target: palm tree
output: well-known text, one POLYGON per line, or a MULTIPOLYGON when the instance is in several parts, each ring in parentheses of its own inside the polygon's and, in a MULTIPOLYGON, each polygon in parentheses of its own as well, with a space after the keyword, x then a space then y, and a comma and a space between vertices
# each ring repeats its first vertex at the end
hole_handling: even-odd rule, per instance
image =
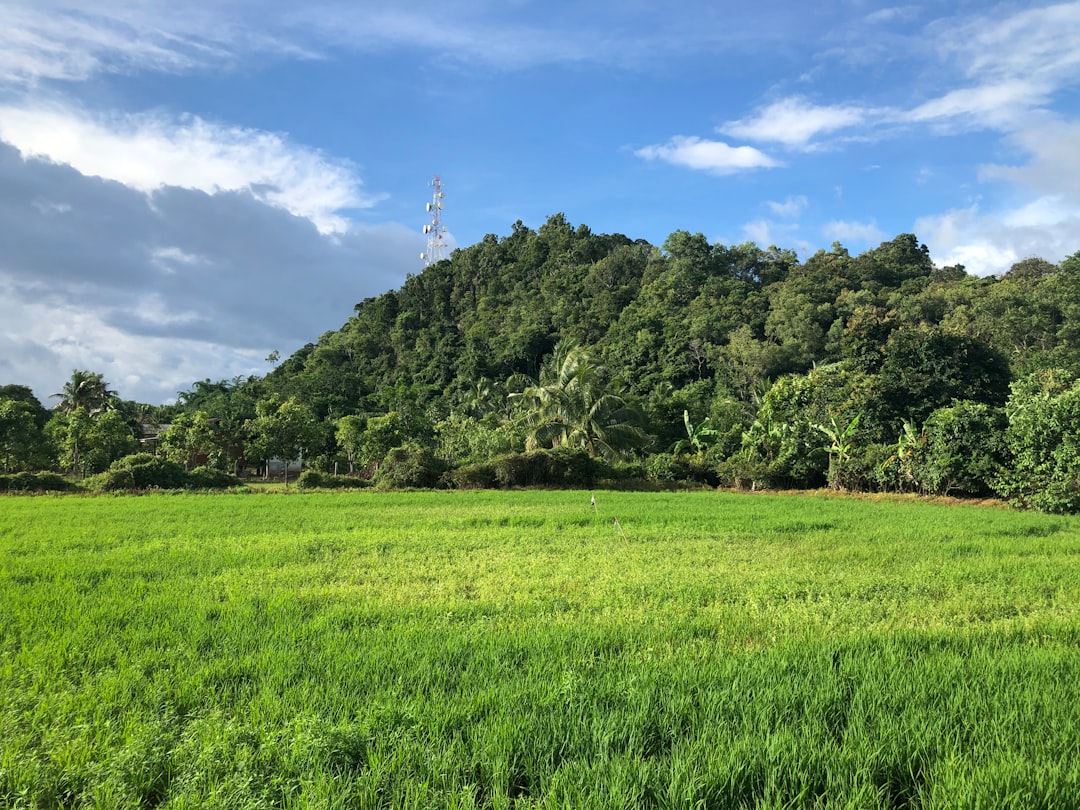
POLYGON ((526 440, 527 448, 568 446, 585 449, 592 457, 600 456, 612 460, 622 457, 629 451, 644 444, 649 439, 642 426, 644 421, 640 412, 621 397, 611 392, 606 368, 593 363, 591 356, 584 348, 569 339, 557 344, 549 360, 541 369, 539 381, 512 397, 520 399, 525 406, 525 422, 529 430, 526 440))
POLYGON ((70 380, 65 383, 60 393, 52 394, 50 398, 61 399, 54 409, 70 414, 81 408, 91 416, 95 416, 111 408, 117 396, 116 392, 111 390, 101 374, 84 370, 74 369, 70 380))

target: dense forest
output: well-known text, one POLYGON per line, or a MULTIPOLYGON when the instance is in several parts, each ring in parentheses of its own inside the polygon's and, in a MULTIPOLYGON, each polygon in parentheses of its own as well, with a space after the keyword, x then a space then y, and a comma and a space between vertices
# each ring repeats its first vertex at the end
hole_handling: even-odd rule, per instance
POLYGON ((535 231, 518 222, 507 237, 490 236, 409 278, 400 289, 360 301, 346 324, 296 351, 265 376, 195 383, 174 405, 154 411, 116 399, 101 376, 77 370, 51 413, 17 384, 0 388, 0 448, 6 472, 58 467, 77 474, 99 473, 138 448, 139 433, 151 422, 169 425, 152 448, 180 464, 240 471, 270 458, 303 455, 309 484, 374 481, 390 486, 496 486, 606 481, 767 488, 831 488, 1002 497, 1017 505, 1052 511, 1080 511, 1080 251, 1057 265, 1033 256, 998 277, 974 277, 959 266, 938 267, 915 236, 906 233, 854 257, 838 243, 801 261, 791 250, 710 243, 703 235, 676 231, 659 247, 620 235, 599 235, 556 214, 535 231), (98 398, 78 403, 79 375, 90 378, 98 398))

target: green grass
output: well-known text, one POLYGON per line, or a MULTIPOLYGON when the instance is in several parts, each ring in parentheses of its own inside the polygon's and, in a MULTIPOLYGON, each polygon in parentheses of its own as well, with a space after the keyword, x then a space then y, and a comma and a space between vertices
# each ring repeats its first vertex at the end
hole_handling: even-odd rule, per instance
POLYGON ((1080 796, 1080 522, 1074 519, 975 507, 808 496, 598 492, 595 512, 581 492, 362 493, 0 498, 0 807, 1075 807, 1080 796))

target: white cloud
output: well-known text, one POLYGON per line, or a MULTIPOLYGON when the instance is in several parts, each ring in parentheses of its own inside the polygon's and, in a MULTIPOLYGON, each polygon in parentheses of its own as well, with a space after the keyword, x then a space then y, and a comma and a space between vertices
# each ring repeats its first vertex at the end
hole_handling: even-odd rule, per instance
POLYGON ((879 243, 887 237, 873 222, 865 223, 838 220, 830 222, 823 226, 823 233, 828 239, 842 243, 861 242, 870 245, 879 243))
POLYGON ((899 21, 908 21, 917 17, 920 13, 919 6, 907 5, 903 6, 889 7, 877 10, 865 16, 862 20, 866 23, 874 25, 893 23, 899 21))
POLYGON ((723 175, 760 168, 771 168, 781 164, 761 151, 749 146, 734 147, 722 142, 702 139, 697 136, 673 136, 667 144, 646 146, 633 152, 636 156, 648 160, 660 160, 679 166, 723 175))
POLYGON ((1080 83, 1080 4, 1067 2, 1026 10, 1003 18, 988 14, 974 17, 964 22, 945 21, 937 27, 935 38, 940 49, 956 57, 969 77, 982 78, 988 83, 1017 79, 1057 86, 1080 83))
POLYGON ((281 16, 269 1, 256 8, 240 0, 218 0, 214 4, 168 3, 157 0, 135 3, 118 0, 99 0, 91 5, 79 0, 5 0, 4 25, 0 27, 0 81, 32 84, 42 80, 80 81, 104 73, 131 73, 144 70, 176 74, 209 67, 231 64, 243 55, 275 53, 310 58, 316 55, 291 38, 273 35, 274 20, 281 16), (253 24, 252 12, 259 13, 258 25, 253 24))
POLYGON ((1041 120, 1028 123, 1010 136, 1009 143, 1031 156, 1028 164, 1023 166, 1010 166, 991 164, 980 167, 979 176, 980 180, 1002 180, 1028 187, 1042 194, 1061 195, 1072 200, 1080 210, 1080 141, 1080 121, 1041 120))
POLYGON ((912 122, 934 122, 963 119, 975 126, 1009 130, 1022 123, 1026 112, 1042 105, 1049 99, 1046 89, 1031 82, 1017 79, 1004 82, 954 90, 940 97, 923 103, 899 116, 901 120, 912 122))
POLYGON ((778 222, 766 219, 758 219, 742 224, 741 229, 744 238, 763 247, 775 245, 788 247, 792 247, 806 255, 810 253, 812 247, 806 240, 799 238, 799 225, 791 222, 778 222))
POLYGON ((783 202, 769 201, 766 204, 775 215, 790 219, 798 218, 808 206, 808 197, 801 195, 796 196, 789 196, 783 202))
POLYGON ((999 274, 1005 272, 1016 262, 1035 255, 1056 263, 1080 248, 1076 235, 1080 232, 1080 213, 1074 208, 1061 208, 1058 200, 1041 198, 1018 208, 983 212, 978 204, 918 219, 914 230, 928 247, 939 265, 963 264, 968 271, 977 275, 999 274))
POLYGON ((759 110, 751 117, 729 122, 719 127, 718 131, 724 134, 751 140, 777 142, 791 148, 805 148, 816 136, 859 125, 867 119, 868 111, 858 106, 848 105, 821 106, 812 104, 801 97, 791 97, 773 103, 759 110))
POLYGON ((261 200, 312 221, 322 233, 341 233, 348 226, 341 209, 369 207, 379 198, 361 193, 361 183, 347 164, 330 159, 318 151, 291 143, 284 135, 214 124, 191 115, 177 119, 163 114, 92 116, 58 104, 49 105, 0 106, 0 139, 17 147, 21 154, 71 166, 84 175, 102 177, 148 193, 169 185, 212 193, 245 190, 261 200))

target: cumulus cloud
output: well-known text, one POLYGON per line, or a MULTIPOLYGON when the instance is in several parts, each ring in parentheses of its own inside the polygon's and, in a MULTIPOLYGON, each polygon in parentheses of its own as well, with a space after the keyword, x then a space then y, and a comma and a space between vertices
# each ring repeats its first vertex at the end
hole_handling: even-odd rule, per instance
POLYGON ((92 115, 62 104, 0 105, 0 139, 17 147, 23 156, 43 158, 73 167, 83 174, 113 180, 147 193, 169 185, 211 192, 244 190, 267 203, 311 220, 323 234, 345 231, 347 221, 339 214, 343 209, 371 207, 380 197, 362 193, 360 181, 347 163, 330 159, 316 150, 291 143, 284 135, 215 124, 190 115, 178 118, 159 113, 92 115))
POLYGON ((646 146, 635 151, 634 155, 647 160, 661 160, 674 165, 723 175, 761 168, 771 168, 782 164, 755 148, 747 146, 731 146, 723 142, 703 139, 698 137, 678 135, 671 138, 666 144, 646 146))
POLYGON ((977 204, 918 219, 915 224, 916 231, 940 265, 962 264, 969 272, 982 276, 1006 272, 1016 261, 1035 256, 1056 262, 1079 249, 1076 234, 1080 232, 1080 212, 1074 207, 1062 207, 1054 199, 1041 199, 1016 208, 984 211, 977 204))

